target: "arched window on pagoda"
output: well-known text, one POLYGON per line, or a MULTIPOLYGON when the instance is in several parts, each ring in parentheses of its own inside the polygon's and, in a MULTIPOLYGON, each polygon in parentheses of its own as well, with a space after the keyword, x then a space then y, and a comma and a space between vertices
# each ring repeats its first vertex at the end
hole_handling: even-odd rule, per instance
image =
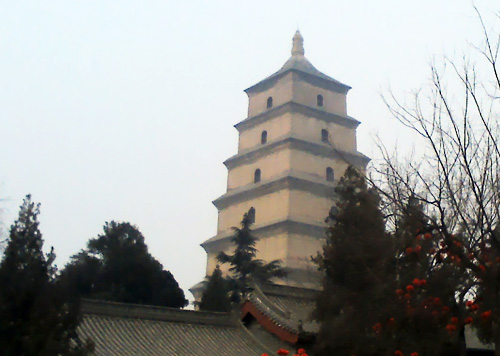
POLYGON ((318 107, 322 107, 323 105, 323 96, 321 95, 317 95, 317 105, 318 107))
POLYGON ((334 172, 332 168, 331 167, 327 167, 326 170, 326 180, 329 181, 334 181, 334 172))
POLYGON ((262 131, 261 136, 261 144, 263 144, 267 143, 267 131, 263 130, 265 131, 262 131))
POLYGON ((251 224, 255 223, 256 213, 256 212, 254 207, 251 207, 248 212, 247 215, 249 220, 251 224))
POLYGON ((256 183, 260 182, 261 178, 261 171, 260 169, 256 169, 254 173, 254 183, 256 183))
POLYGON ((267 102, 267 106, 268 110, 270 108, 272 108, 273 104, 273 99, 272 97, 268 97, 267 102))
POLYGON ((325 143, 328 143, 329 141, 329 135, 328 130, 324 129, 322 129, 321 132, 321 141, 325 143))

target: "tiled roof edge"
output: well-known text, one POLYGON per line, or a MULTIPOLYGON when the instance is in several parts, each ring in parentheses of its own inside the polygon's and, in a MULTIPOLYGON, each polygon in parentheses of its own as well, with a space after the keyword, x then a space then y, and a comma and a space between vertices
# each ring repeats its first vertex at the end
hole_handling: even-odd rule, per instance
POLYGON ((251 338, 253 342, 257 344, 261 347, 265 349, 269 354, 273 354, 275 351, 273 350, 268 346, 262 343, 256 336, 251 333, 249 329, 245 327, 243 323, 240 321, 237 322, 238 328, 239 328, 244 331, 245 334, 250 338, 251 338))
POLYGON ((283 309, 276 305, 266 296, 258 285, 254 284, 253 286, 253 290, 248 298, 253 301, 253 296, 257 298, 261 301, 264 306, 270 309, 279 316, 286 319, 290 319, 290 312, 288 311, 283 310, 283 309))
POLYGON ((318 72, 325 77, 313 74, 294 68, 290 68, 285 70, 281 69, 268 77, 253 85, 244 90, 247 94, 255 92, 261 92, 268 89, 277 83, 279 79, 290 73, 295 73, 301 77, 304 80, 325 89, 345 94, 353 87, 351 87, 319 71, 318 72))
POLYGON ((292 320, 288 317, 284 315, 282 309, 275 305, 271 302, 266 301, 267 298, 260 298, 263 297, 256 294, 250 294, 247 301, 254 305, 257 310, 271 320, 272 323, 286 331, 296 335, 300 334, 299 325, 292 320))
POLYGON ((264 294, 269 295, 286 296, 298 298, 309 299, 316 299, 316 293, 321 292, 321 289, 314 289, 297 287, 291 286, 287 286, 276 284, 267 284, 260 287, 264 294))
MULTIPOLYGON (((294 334, 316 334, 313 332, 301 330, 301 326, 291 319, 290 312, 285 310, 274 304, 258 286, 254 284, 252 293, 250 293, 247 300, 253 304, 259 311, 265 315, 276 325, 294 334)), ((302 288, 295 288, 296 290, 300 290, 302 288)))
POLYGON ((290 343, 295 344, 298 339, 298 333, 293 330, 293 326, 282 324, 279 317, 277 319, 272 311, 266 310, 262 306, 260 302, 254 300, 248 299, 243 303, 242 310, 242 317, 246 317, 247 313, 248 314, 252 315, 262 327, 282 340, 290 343))
MULTIPOLYGON (((289 231, 308 235, 320 239, 326 238, 325 231, 326 226, 307 223, 290 219, 284 220, 277 220, 261 226, 256 226, 252 231, 260 238, 266 237, 267 232, 284 231, 289 231)), ((226 242, 234 236, 233 230, 226 230, 206 240, 200 244, 206 251, 208 246, 215 243, 226 242)))
POLYGON ((269 121, 287 112, 297 112, 330 123, 336 123, 345 127, 356 128, 360 123, 359 121, 349 116, 344 116, 317 109, 294 101, 290 101, 259 114, 249 117, 233 126, 240 132, 261 123, 269 121))
POLYGON ((81 310, 83 314, 89 314, 113 317, 122 318, 131 318, 152 320, 202 324, 208 325, 229 326, 236 326, 236 319, 229 313, 206 312, 154 306, 112 302, 86 299, 82 301, 81 310))
POLYGON ((243 202, 276 192, 285 189, 304 191, 322 197, 335 197, 335 184, 338 182, 329 182, 314 176, 305 174, 301 172, 285 171, 282 175, 250 185, 246 185, 229 191, 224 194, 212 202, 218 210, 223 209, 232 204, 243 202))
POLYGON ((254 147, 237 154, 227 159, 224 163, 228 169, 232 169, 241 165, 247 164, 276 151, 289 147, 316 155, 316 156, 340 159, 349 164, 363 169, 371 159, 358 151, 351 152, 337 148, 331 144, 318 143, 307 141, 297 137, 291 136, 288 137, 282 137, 270 143, 254 147))

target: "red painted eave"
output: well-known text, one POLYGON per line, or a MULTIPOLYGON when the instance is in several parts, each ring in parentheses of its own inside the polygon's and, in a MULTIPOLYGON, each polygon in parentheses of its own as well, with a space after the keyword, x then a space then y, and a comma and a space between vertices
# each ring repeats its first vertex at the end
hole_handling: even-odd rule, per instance
POLYGON ((291 332, 276 324, 269 317, 264 314, 250 301, 246 301, 243 305, 241 311, 242 319, 248 314, 250 314, 256 319, 258 323, 268 331, 278 337, 282 340, 288 342, 292 344, 297 344, 299 335, 291 332))

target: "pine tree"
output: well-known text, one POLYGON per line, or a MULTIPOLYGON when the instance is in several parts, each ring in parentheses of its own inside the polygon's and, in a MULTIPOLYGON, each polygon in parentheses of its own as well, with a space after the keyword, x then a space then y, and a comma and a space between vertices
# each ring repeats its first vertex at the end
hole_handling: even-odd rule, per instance
POLYGON ((257 250, 255 247, 258 238, 254 236, 250 228, 252 221, 248 213, 245 213, 241 222, 241 228, 233 227, 235 233, 231 240, 236 246, 232 256, 223 252, 219 253, 217 258, 220 263, 228 263, 231 267, 229 268, 230 278, 233 282, 231 297, 233 302, 238 302, 248 292, 251 282, 256 282, 262 284, 268 283, 274 278, 279 278, 285 276, 286 272, 282 267, 278 259, 265 264, 262 260, 256 258, 257 250))
POLYGON ((368 189, 364 178, 353 168, 349 167, 336 188, 338 199, 338 209, 333 209, 328 219, 330 226, 327 230, 327 240, 322 253, 317 259, 320 267, 324 272, 323 289, 318 298, 316 316, 321 325, 317 341, 317 355, 359 356, 381 354, 389 347, 381 334, 381 322, 391 322, 380 319, 384 316, 387 291, 394 290, 395 280, 394 246, 391 237, 385 230, 385 220, 379 208, 379 197, 373 189, 368 189))
POLYGON ((188 305, 184 293, 171 273, 163 268, 161 264, 149 253, 142 234, 136 227, 127 222, 119 223, 112 221, 104 225, 104 233, 94 239, 90 239, 85 250, 74 256, 61 274, 60 281, 74 298, 85 297, 127 303, 145 304, 179 308, 188 305))
POLYGON ((69 303, 56 287, 54 280, 56 270, 53 264, 55 257, 53 251, 46 255, 43 251, 43 241, 37 218, 39 214, 39 205, 32 202, 28 195, 21 206, 18 220, 12 225, 5 253, 0 265, 0 348, 2 355, 11 356, 25 356, 86 355, 89 347, 81 344, 77 338, 75 330, 78 322, 77 316, 78 306, 69 303))
POLYGON ((226 280, 222 275, 219 265, 218 264, 216 268, 207 281, 206 288, 202 295, 201 301, 199 305, 200 310, 206 311, 229 312, 231 308, 229 294, 231 290, 230 281, 226 280))

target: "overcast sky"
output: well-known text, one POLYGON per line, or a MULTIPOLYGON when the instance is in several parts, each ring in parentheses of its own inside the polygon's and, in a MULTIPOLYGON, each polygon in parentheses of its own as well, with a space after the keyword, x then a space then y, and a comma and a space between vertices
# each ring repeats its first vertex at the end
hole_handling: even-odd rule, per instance
MULTIPOLYGON (((227 173, 222 162, 236 153, 238 137, 233 125, 247 117, 247 98, 243 90, 278 70, 290 56, 291 40, 298 24, 304 39, 306 57, 322 72, 353 87, 348 96, 348 113, 362 122, 358 130, 359 151, 377 158, 374 136, 378 135, 389 147, 396 140, 412 142, 390 117, 381 99, 390 86, 396 95, 403 96, 429 83, 431 62, 446 56, 459 58, 481 40, 481 28, 470 0, 362 0, 340 1, 329 0, 175 1, 110 1, 96 0, 46 1, 0 0, 0 192, 4 235, 15 218, 24 195, 30 193, 41 205, 41 228, 47 248, 54 246, 60 268, 93 237, 100 233, 104 222, 112 220, 127 221, 137 225, 145 236, 151 252, 171 272, 186 291, 204 277, 206 258, 200 243, 216 234, 217 212, 211 202, 225 192, 227 173)), ((477 5, 490 25, 500 8, 497 0, 476 0, 477 5)))

